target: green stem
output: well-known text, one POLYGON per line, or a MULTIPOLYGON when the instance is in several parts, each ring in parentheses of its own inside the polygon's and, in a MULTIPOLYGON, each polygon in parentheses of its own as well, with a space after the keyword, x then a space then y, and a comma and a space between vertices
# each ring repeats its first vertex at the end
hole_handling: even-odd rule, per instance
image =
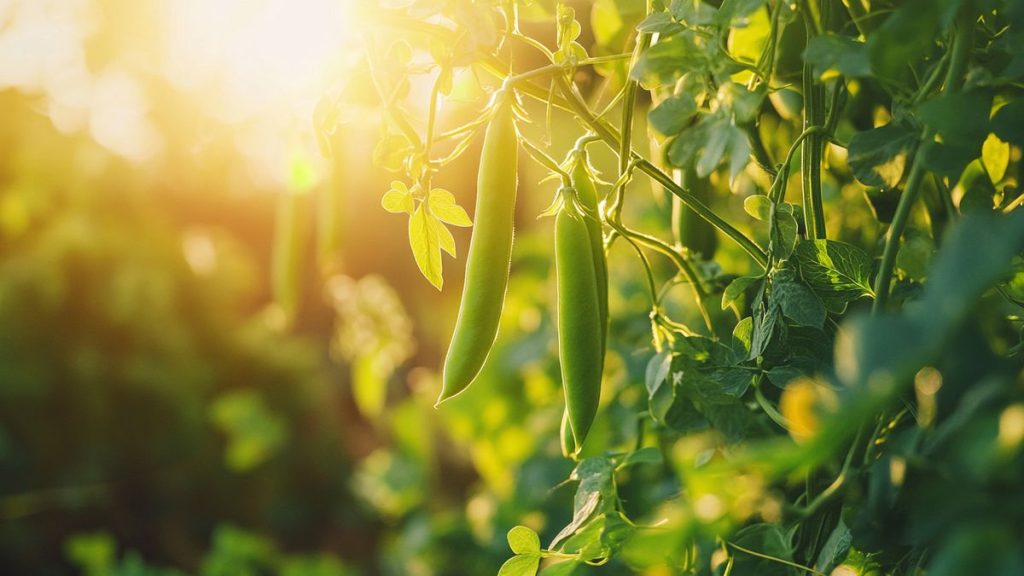
MULTIPOLYGON (((768 264, 767 254, 748 237, 720 217, 712 210, 689 192, 676 183, 673 179, 648 160, 644 158, 634 151, 632 157, 636 167, 677 196, 691 209, 737 243, 745 251, 763 268, 768 264)), ((609 146, 617 151, 620 143, 620 137, 613 127, 596 118, 579 95, 575 93, 567 80, 559 77, 556 80, 568 104, 579 119, 583 122, 609 146)))
MULTIPOLYGON (((826 236, 821 184, 821 169, 823 140, 818 134, 812 134, 804 141, 801 153, 801 177, 805 228, 808 239, 822 239, 826 236)), ((812 65, 805 62, 803 69, 804 114, 803 125, 805 130, 822 124, 821 106, 823 98, 823 87, 815 80, 812 65)), ((808 32, 808 40, 819 34, 821 29, 820 14, 816 12, 817 4, 816 0, 805 0, 805 7, 811 7, 814 12, 805 10, 805 21, 808 32)))
MULTIPOLYGON (((919 193, 921 183, 927 171, 923 162, 923 154, 919 152, 915 154, 908 180, 887 233, 881 264, 874 288, 876 298, 873 304, 872 313, 876 314, 884 311, 887 304, 893 271, 901 237, 913 206, 919 193)), ((943 88, 943 93, 952 93, 958 91, 963 85, 965 72, 969 63, 973 43, 974 13, 968 8, 964 8, 958 20, 956 32, 953 40, 951 61, 943 88)), ((924 130, 921 141, 925 145, 935 138, 935 130, 929 127, 924 130)))

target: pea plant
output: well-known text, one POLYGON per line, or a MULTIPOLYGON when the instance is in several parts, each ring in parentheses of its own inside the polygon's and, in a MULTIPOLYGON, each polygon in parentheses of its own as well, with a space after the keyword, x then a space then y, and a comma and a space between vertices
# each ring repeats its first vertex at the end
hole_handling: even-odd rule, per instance
MULTIPOLYGON (((1020 314, 1024 303, 1024 221, 1020 183, 1024 117, 1024 4, 1014 0, 604 0, 592 2, 506 0, 406 0, 365 7, 366 53, 358 78, 373 88, 385 121, 374 160, 397 177, 382 199, 384 210, 407 217, 410 251, 427 282, 443 287, 443 253, 457 255, 450 226, 472 228, 459 316, 444 365, 439 407, 472 385, 494 344, 508 288, 521 163, 536 162, 555 184, 552 203, 541 215, 554 218, 550 254, 556 278, 555 324, 564 407, 560 442, 564 456, 577 462, 568 482, 576 488, 571 520, 546 544, 527 526, 508 527, 509 558, 499 575, 569 574, 611 562, 607 573, 660 568, 659 574, 1024 574, 1024 456, 1024 403, 1020 314), (624 282, 609 256, 633 257, 648 296, 646 341, 631 342, 615 328, 628 322, 611 303, 624 282), (434 179, 482 140, 473 219, 434 179), (611 349, 627 344, 646 361, 646 371, 617 390, 601 385, 611 349), (612 405, 633 415, 635 429, 628 441, 613 443, 589 433, 612 405), (441 128, 440 103, 473 101, 480 112, 465 124, 441 128), (633 478, 649 479, 646 509, 636 510, 621 490, 633 478), (683 312, 667 302, 680 284, 690 291, 683 312), (412 112, 414 93, 425 97, 425 113, 412 112)), ((333 95, 320 106, 315 123, 325 139, 335 128, 345 95, 333 95)))

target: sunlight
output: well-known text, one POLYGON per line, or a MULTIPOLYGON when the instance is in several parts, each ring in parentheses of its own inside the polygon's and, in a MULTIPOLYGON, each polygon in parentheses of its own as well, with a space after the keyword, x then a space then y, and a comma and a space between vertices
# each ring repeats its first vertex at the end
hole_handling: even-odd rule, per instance
POLYGON ((264 0, 257 2, 249 0, 184 0, 166 5, 165 75, 179 89, 199 95, 207 112, 224 121, 240 123, 256 115, 297 113, 309 116, 317 100, 337 77, 346 57, 346 48, 352 28, 352 0, 264 0))

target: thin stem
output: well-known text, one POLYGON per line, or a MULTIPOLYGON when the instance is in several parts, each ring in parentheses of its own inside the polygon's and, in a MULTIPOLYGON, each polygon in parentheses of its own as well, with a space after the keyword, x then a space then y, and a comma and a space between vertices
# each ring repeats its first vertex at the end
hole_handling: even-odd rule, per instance
MULTIPOLYGON (((736 242, 763 268, 768 264, 767 254, 748 237, 720 217, 712 210, 689 192, 680 186, 669 176, 652 163, 634 151, 632 157, 636 167, 677 196, 691 209, 736 242)), ((618 150, 620 139, 615 129, 603 121, 596 118, 579 95, 574 92, 565 78, 557 78, 556 81, 564 95, 568 104, 579 119, 583 122, 609 146, 618 150)))
POLYGON ((772 561, 805 571, 818 576, 827 576, 826 574, 809 567, 787 560, 751 550, 738 545, 730 541, 725 541, 728 546, 746 554, 767 560, 772 561))
MULTIPOLYGON (((803 144, 801 155, 801 177, 804 220, 807 237, 811 239, 825 239, 825 225, 821 183, 821 168, 823 140, 813 133, 803 144)), ((819 126, 822 122, 821 106, 823 98, 823 87, 815 80, 812 65, 805 62, 803 69, 803 82, 804 104, 803 126, 805 130, 813 126, 819 126)), ((804 18, 808 33, 808 41, 822 32, 817 0, 804 0, 804 18)))

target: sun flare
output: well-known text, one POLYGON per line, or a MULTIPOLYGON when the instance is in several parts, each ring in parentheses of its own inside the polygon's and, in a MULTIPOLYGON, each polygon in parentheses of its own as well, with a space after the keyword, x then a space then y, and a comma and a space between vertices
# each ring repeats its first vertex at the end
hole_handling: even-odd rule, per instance
POLYGON ((241 121, 258 114, 311 111, 316 101, 337 78, 346 57, 346 49, 353 28, 351 2, 347 0, 264 0, 256 2, 249 0, 181 0, 167 5, 165 38, 166 74, 169 80, 180 89, 200 95, 205 101, 204 105, 209 112, 226 121, 241 121))

